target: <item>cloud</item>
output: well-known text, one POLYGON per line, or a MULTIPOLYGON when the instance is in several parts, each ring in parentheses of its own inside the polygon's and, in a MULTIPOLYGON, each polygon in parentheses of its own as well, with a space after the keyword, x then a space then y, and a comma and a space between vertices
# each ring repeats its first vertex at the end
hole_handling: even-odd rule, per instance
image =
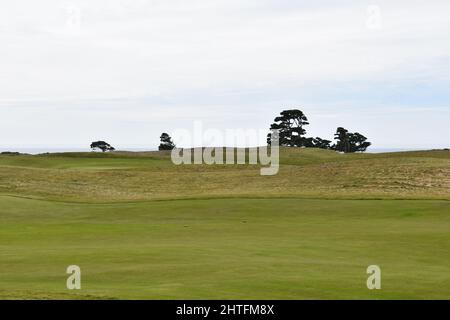
MULTIPOLYGON (((314 1, 262 0, 258 1, 216 0, 150 0, 44 1, 19 0, 0 4, 0 39, 2 46, 0 53, 0 109, 9 108, 15 110, 0 121, 1 126, 19 132, 18 139, 22 141, 30 139, 26 127, 56 125, 69 112, 84 129, 98 132, 97 127, 103 116, 123 130, 123 140, 130 138, 127 127, 119 121, 125 119, 133 125, 141 122, 141 132, 148 136, 158 136, 159 122, 170 121, 171 126, 180 127, 189 119, 207 119, 220 127, 244 125, 250 121, 256 127, 266 126, 282 106, 303 106, 312 110, 325 110, 333 115, 349 111, 362 115, 379 105, 402 108, 443 106, 447 109, 450 95, 440 88, 448 88, 450 71, 450 44, 447 33, 450 28, 448 1, 359 1, 314 1), (11 127, 10 119, 27 119, 31 109, 43 115, 40 124, 22 123, 11 127), (373 12, 368 5, 376 5, 379 10, 380 28, 369 28, 373 12), (86 120, 86 109, 93 109, 89 114, 90 120, 86 120), (332 108, 337 105, 342 106, 340 112, 332 108), (148 129, 142 123, 144 119, 149 122, 148 129), (240 120, 235 120, 235 113, 240 113, 240 120)), ((32 138, 50 142, 55 137, 32 134, 32 138)), ((75 143, 78 136, 72 135, 69 140, 75 143)), ((388 143, 383 137, 379 143, 388 143)), ((104 124, 101 129, 111 130, 104 124)), ((420 123, 417 117, 410 120, 420 123)))

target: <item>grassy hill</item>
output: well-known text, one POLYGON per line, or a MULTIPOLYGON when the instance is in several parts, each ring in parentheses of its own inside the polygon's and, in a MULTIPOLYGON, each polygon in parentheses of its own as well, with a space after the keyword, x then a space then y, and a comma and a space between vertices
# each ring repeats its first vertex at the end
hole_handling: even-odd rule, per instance
POLYGON ((0 155, 0 298, 100 298, 186 299, 215 298, 283 299, 338 298, 397 299, 450 298, 450 151, 432 151, 379 154, 339 154, 331 151, 308 149, 281 149, 281 170, 277 176, 259 176, 259 165, 190 165, 174 166, 168 152, 128 153, 71 153, 36 155, 0 155), (70 291, 65 288, 66 266, 78 264, 82 270, 82 291, 70 291), (377 263, 382 269, 382 291, 369 291, 366 287, 366 267, 377 263))
POLYGON ((170 153, 166 152, 98 154, 94 153, 51 154, 38 156, 0 156, 0 193, 5 194, 64 201, 85 202, 115 202, 183 198, 250 197, 285 197, 308 198, 350 199, 450 199, 450 151, 409 152, 386 154, 340 154, 332 151, 312 149, 281 149, 281 167, 278 175, 269 177, 259 175, 259 166, 253 165, 190 165, 174 166, 170 160, 170 153))

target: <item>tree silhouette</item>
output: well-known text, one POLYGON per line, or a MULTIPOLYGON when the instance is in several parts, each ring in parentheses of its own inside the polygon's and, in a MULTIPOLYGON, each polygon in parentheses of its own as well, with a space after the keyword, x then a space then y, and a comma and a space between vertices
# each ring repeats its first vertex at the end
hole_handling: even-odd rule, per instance
POLYGON ((319 137, 317 137, 313 139, 313 146, 316 148, 326 149, 330 149, 331 147, 331 141, 329 140, 323 139, 319 137))
POLYGON ((348 130, 342 127, 338 127, 335 134, 334 135, 334 139, 338 141, 336 143, 333 148, 337 151, 342 152, 346 152, 344 153, 350 152, 350 147, 348 130))
POLYGON ((371 144, 372 143, 368 142, 366 137, 357 132, 355 133, 351 133, 343 127, 338 127, 335 136, 336 143, 332 147, 334 150, 347 153, 352 152, 362 152, 366 151, 371 144))
POLYGON ((158 149, 161 150, 171 150, 175 148, 175 144, 173 143, 171 138, 169 134, 166 133, 162 133, 160 137, 160 140, 161 142, 158 149))
POLYGON ((104 141, 97 141, 91 143, 90 148, 93 150, 99 149, 103 152, 110 151, 114 151, 115 149, 115 148, 111 146, 111 145, 104 141))
MULTIPOLYGON (((300 147, 308 145, 308 140, 302 137, 307 132, 303 127, 309 123, 307 118, 301 110, 294 109, 292 110, 285 110, 281 112, 279 116, 275 118, 273 123, 270 128, 271 130, 276 129, 279 133, 279 142, 280 146, 300 147)), ((271 134, 269 134, 267 140, 268 144, 270 144, 271 138, 271 134)))
POLYGON ((369 146, 371 146, 371 142, 367 142, 367 138, 359 133, 357 132, 349 135, 349 139, 351 150, 351 152, 362 152, 366 151, 369 146))
POLYGON ((314 138, 310 137, 294 137, 294 143, 295 145, 300 147, 311 148, 315 147, 314 142, 314 138))
MULTIPOLYGON (((271 130, 278 130, 279 136, 279 145, 287 147, 300 147, 313 148, 330 149, 346 153, 353 152, 364 152, 371 144, 366 137, 359 133, 352 133, 342 127, 338 127, 334 136, 336 142, 332 146, 332 141, 320 138, 305 137, 306 131, 304 126, 309 125, 308 119, 302 111, 297 109, 285 110, 281 112, 279 116, 274 119, 275 122, 270 126, 271 130)), ((269 133, 267 137, 267 144, 271 146, 271 133, 269 133)))

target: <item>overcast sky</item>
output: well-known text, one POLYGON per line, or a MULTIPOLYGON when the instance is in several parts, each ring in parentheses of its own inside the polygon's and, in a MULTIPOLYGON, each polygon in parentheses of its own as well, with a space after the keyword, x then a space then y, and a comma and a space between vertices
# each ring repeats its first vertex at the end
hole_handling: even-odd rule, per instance
POLYGON ((237 128, 266 129, 281 110, 288 108, 301 108, 311 121, 307 135, 331 139, 337 126, 365 134, 376 148, 433 148, 450 146, 450 0, 415 1, 411 0, 370 1, 358 0, 331 1, 271 0, 43 0, 15 0, 0 2, 0 147, 64 146, 82 147, 97 139, 106 140, 118 148, 139 147, 156 148, 161 131, 170 133, 182 128, 192 130, 194 121, 202 121, 204 128, 223 130, 237 128))

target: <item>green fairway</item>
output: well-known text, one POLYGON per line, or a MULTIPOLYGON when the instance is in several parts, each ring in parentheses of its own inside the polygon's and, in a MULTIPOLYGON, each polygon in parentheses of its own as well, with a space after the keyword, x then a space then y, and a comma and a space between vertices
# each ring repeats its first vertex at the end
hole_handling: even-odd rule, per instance
POLYGON ((74 263, 82 268, 82 290, 75 294, 82 296, 104 298, 205 298, 304 299, 315 298, 450 298, 450 203, 443 201, 403 201, 297 200, 293 199, 263 200, 242 199, 165 201, 134 204, 108 205, 79 205, 1 197, 1 210, 1 297, 21 298, 64 297, 70 292, 65 289, 65 268, 74 263), (383 271, 382 291, 369 291, 366 286, 366 267, 373 264, 379 264, 383 271))
POLYGON ((278 176, 261 177, 258 166, 173 166, 168 153, 69 154, 34 156, 0 156, 0 298, 23 299, 67 298, 108 299, 222 299, 450 299, 450 152, 444 151, 372 155, 368 154, 343 155, 321 150, 282 150, 282 165, 278 176), (82 290, 66 290, 66 267, 79 264, 82 272, 82 290), (369 265, 380 265, 382 272, 382 290, 368 290, 366 269, 369 265))

